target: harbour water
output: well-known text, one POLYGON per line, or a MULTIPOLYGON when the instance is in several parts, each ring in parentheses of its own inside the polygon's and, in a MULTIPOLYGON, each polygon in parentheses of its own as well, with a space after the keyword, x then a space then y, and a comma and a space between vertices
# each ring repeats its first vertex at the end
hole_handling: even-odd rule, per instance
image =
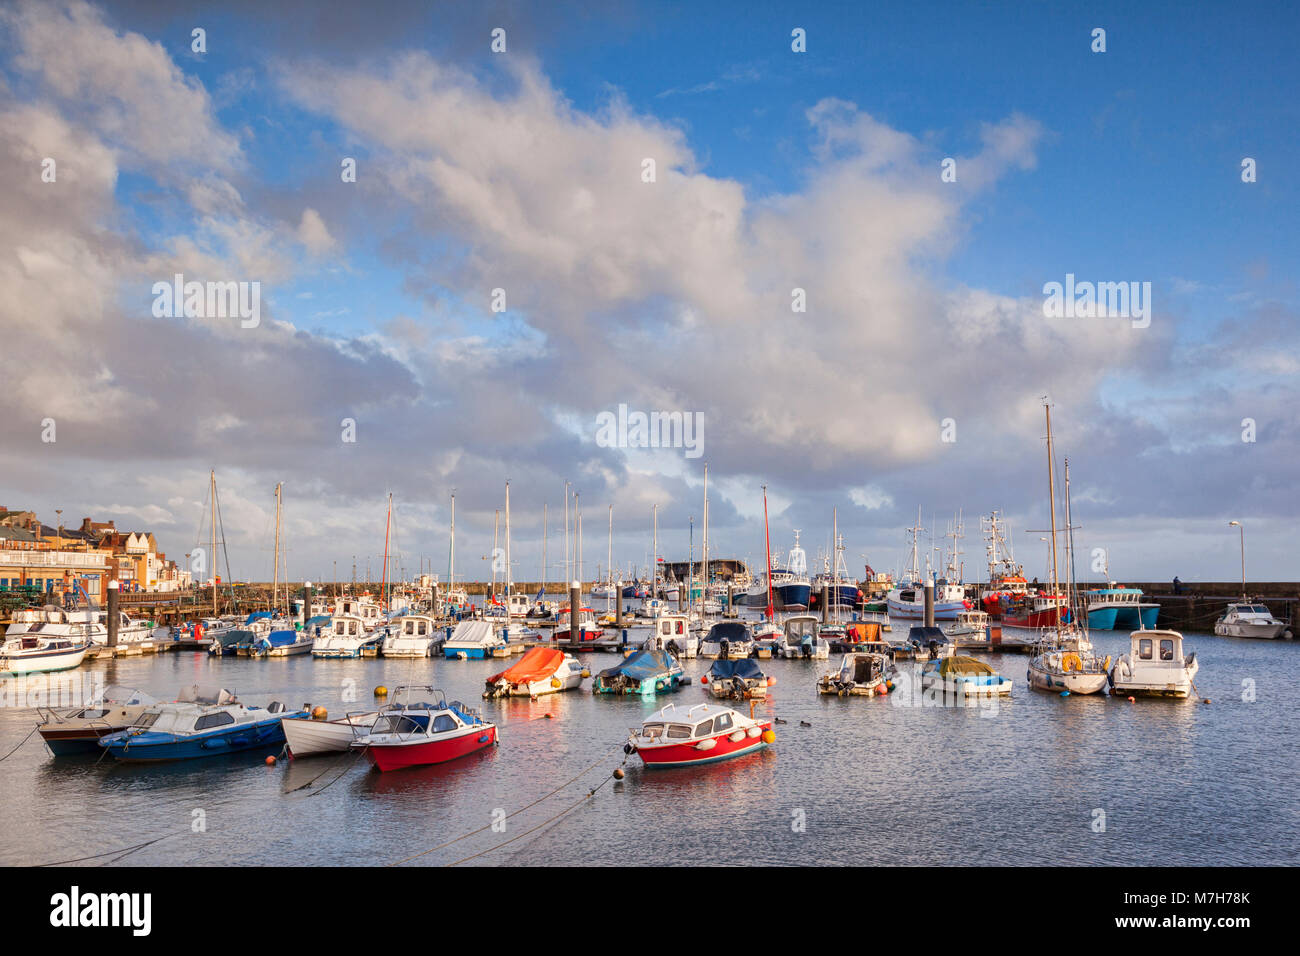
MULTIPOLYGON (((1300 648, 1293 642, 1236 640, 1189 632, 1186 643, 1202 663, 1196 686, 1212 703, 1057 696, 1031 691, 1024 682, 1027 657, 995 654, 984 658, 1016 683, 1013 697, 994 709, 909 706, 904 695, 881 699, 818 697, 813 682, 832 662, 761 661, 777 682, 755 713, 781 717, 774 745, 756 755, 702 767, 646 772, 632 756, 623 781, 611 780, 629 729, 666 702, 687 705, 708 699, 699 679, 711 662, 686 661, 691 687, 663 699, 594 697, 587 688, 539 699, 480 700, 484 678, 507 665, 499 661, 242 659, 183 652, 87 664, 82 670, 168 698, 185 684, 224 685, 249 703, 321 704, 334 716, 374 707, 373 687, 429 682, 501 723, 500 747, 440 766, 381 774, 350 755, 264 764, 268 750, 159 766, 122 765, 107 758, 52 758, 35 735, 0 764, 0 802, 7 814, 0 864, 39 864, 93 857, 89 865, 379 865, 401 861, 474 831, 481 831, 411 860, 411 864, 550 865, 597 864, 981 864, 1232 865, 1293 864, 1299 861, 1296 740, 1300 735, 1300 648)), ((0 707, 0 756, 12 750, 34 728, 34 711, 0 707)), ((1100 654, 1127 651, 1128 634, 1093 634, 1100 654)), ((611 653, 586 657, 593 672, 617 662, 611 653)))

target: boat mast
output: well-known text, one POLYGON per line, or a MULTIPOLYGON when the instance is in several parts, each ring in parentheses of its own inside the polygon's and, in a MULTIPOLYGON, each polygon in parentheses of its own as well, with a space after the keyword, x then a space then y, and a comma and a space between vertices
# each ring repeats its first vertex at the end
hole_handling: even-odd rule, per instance
POLYGON ((774 600, 772 582, 771 555, 770 550, 770 535, 766 489, 766 485, 762 485, 764 505, 765 537, 768 601, 766 609, 766 614, 769 621, 774 620, 774 600))
POLYGON ((384 564, 381 580, 381 595, 383 595, 385 612, 390 612, 387 575, 389 560, 389 544, 391 527, 392 493, 388 494, 388 507, 386 521, 384 564))
POLYGON ((455 553, 455 496, 454 491, 451 495, 450 543, 449 580, 448 591, 449 597, 454 585, 455 553))
POLYGON ((1079 619, 1078 611, 1083 608, 1076 609, 1076 603, 1079 604, 1075 575, 1073 531, 1070 496, 1069 464, 1067 456, 1064 460, 1065 507, 1067 555, 1066 569, 1067 573, 1067 605, 1070 609, 1072 622, 1077 623, 1079 619))
POLYGON ((583 574, 582 557, 582 531, 581 514, 579 500, 579 494, 575 490, 574 497, 575 525, 576 532, 575 541, 575 566, 577 578, 581 584, 583 574))
MULTIPOLYGON (((1052 593, 1053 604, 1059 591, 1059 581, 1057 561, 1054 486, 1054 465, 1053 458, 1054 450, 1050 419, 1050 403, 1045 401, 1045 407, 1047 434, 1047 444, 1049 480, 1049 509, 1051 521, 1052 593)), ((1059 605, 1055 605, 1056 609, 1055 616, 1057 636, 1059 642, 1061 635, 1061 610, 1059 605)))
POLYGON ((548 518, 547 511, 547 504, 544 503, 543 551, 542 576, 542 586, 541 590, 543 595, 545 594, 545 588, 547 581, 547 543, 548 535, 547 522, 548 518))
POLYGON ((608 506, 608 535, 607 558, 607 612, 612 605, 613 599, 612 587, 613 589, 612 562, 612 504, 608 506))
POLYGON ((568 481, 565 482, 565 588, 567 589, 572 579, 570 564, 569 505, 569 489, 570 485, 568 481))
POLYGON ((708 466, 706 461, 704 468, 704 497, 703 520, 702 565, 702 586, 700 607, 702 614, 709 595, 710 579, 708 563, 708 530, 709 510, 708 487, 708 466))
POLYGON ((492 556, 491 600, 493 604, 498 604, 496 588, 497 584, 496 556, 499 552, 499 541, 500 509, 496 509, 494 513, 494 534, 492 556))
POLYGON ((838 597, 839 577, 839 553, 838 514, 837 507, 833 507, 833 540, 831 560, 831 579, 828 584, 827 591, 827 599, 830 604, 829 613, 832 617, 839 603, 838 597))
POLYGON ((505 493, 506 528, 505 547, 506 575, 506 603, 508 620, 512 588, 511 557, 510 509, 509 488, 509 481, 507 479, 505 493))
POLYGON ((211 527, 210 531, 211 547, 210 562, 212 566, 212 587, 213 613, 214 619, 218 614, 217 564, 216 559, 216 540, 215 469, 210 471, 211 527))
POLYGON ((657 535, 657 503, 653 505, 653 535, 652 576, 651 597, 657 599, 660 593, 658 566, 657 535))

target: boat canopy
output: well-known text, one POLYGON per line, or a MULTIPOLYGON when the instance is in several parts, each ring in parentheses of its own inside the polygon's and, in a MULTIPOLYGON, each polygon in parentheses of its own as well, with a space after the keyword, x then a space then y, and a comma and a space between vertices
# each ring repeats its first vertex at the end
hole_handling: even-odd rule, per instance
POLYGON ((292 645, 297 642, 297 633, 293 630, 282 629, 270 632, 266 640, 270 647, 282 647, 292 645))
POLYGON ((503 679, 512 684, 532 683, 552 676, 564 661, 565 653, 561 649, 542 647, 534 647, 525 653, 519 661, 506 670, 487 678, 487 684, 494 684, 503 679))
POLYGON ((245 625, 249 625, 258 620, 264 619, 268 619, 272 617, 272 612, 268 611, 262 611, 258 612, 254 612, 249 614, 245 621, 245 625))
POLYGON ((997 676, 997 672, 989 665, 977 659, 967 656, 954 656, 942 659, 939 663, 939 673, 944 676, 961 675, 997 676))
POLYGON ((176 698, 177 702, 224 705, 237 702, 236 694, 226 689, 208 687, 203 689, 198 685, 190 685, 181 689, 176 698))
POLYGON ((715 660, 710 669, 709 674, 716 680, 723 680, 733 678, 740 678, 745 680, 754 679, 760 680, 764 677, 756 660, 751 658, 746 658, 737 660, 715 660))
POLYGON ((638 681, 648 680, 662 675, 674 669, 674 662, 666 651, 655 649, 643 649, 632 654, 619 665, 602 671, 598 677, 608 680, 621 676, 638 681))
POLYGON ((331 621, 331 615, 316 615, 309 618, 304 628, 310 631, 317 626, 325 627, 329 625, 331 621))
POLYGON ((713 624, 704 639, 705 642, 741 642, 750 640, 750 634, 746 624, 736 621, 724 621, 713 624))
POLYGON ((908 640, 923 646, 927 645, 932 641, 942 644, 948 643, 949 637, 938 627, 912 626, 909 631, 908 640))

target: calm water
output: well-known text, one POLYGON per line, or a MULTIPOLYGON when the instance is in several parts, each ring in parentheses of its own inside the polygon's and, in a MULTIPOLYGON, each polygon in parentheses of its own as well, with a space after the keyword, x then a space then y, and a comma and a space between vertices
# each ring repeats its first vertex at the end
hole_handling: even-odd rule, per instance
MULTIPOLYGON (((627 730, 664 702, 567 692, 539 700, 480 701, 483 681, 501 662, 415 661, 218 660, 188 652, 85 665, 115 682, 170 698, 182 684, 221 684, 251 703, 324 704, 333 716, 370 706, 373 686, 427 681, 501 722, 501 747, 442 766, 379 775, 349 756, 263 763, 266 751, 159 766, 124 765, 92 758, 51 758, 36 736, 0 764, 0 804, 7 820, 0 864, 32 864, 80 858, 164 838, 124 858, 121 864, 372 865, 397 861, 490 824, 495 808, 511 814, 597 763, 597 767, 553 796, 505 821, 505 833, 488 830, 418 858, 418 865, 441 865, 472 857, 477 864, 823 863, 932 864, 1256 864, 1297 862, 1300 646, 1293 642, 1254 642, 1187 634, 1202 664, 1197 687, 1213 704, 1055 696, 1027 690, 1021 655, 985 658, 1016 682, 1013 697, 994 712, 899 705, 904 698, 819 698, 813 684, 826 662, 764 661, 760 666, 778 682, 756 712, 785 718, 772 748, 752 756, 701 768, 648 772, 629 759, 625 781, 610 781, 578 808, 540 827, 597 785, 620 763, 627 730), (347 682, 355 682, 358 702, 344 704, 347 682), (202 811, 207 831, 192 832, 195 811, 202 811), (1254 681, 1255 702, 1241 700, 1247 680, 1254 681), (1105 812, 1105 832, 1094 832, 1096 809, 1105 812)), ((0 756, 12 749, 34 726, 33 711, 0 708, 0 756)), ((668 699, 681 706, 706 699, 699 679, 709 661, 685 662, 695 685, 668 699)), ((1126 651, 1127 634, 1093 634, 1102 653, 1126 651)), ((616 663, 613 654, 588 655, 593 671, 616 663)))

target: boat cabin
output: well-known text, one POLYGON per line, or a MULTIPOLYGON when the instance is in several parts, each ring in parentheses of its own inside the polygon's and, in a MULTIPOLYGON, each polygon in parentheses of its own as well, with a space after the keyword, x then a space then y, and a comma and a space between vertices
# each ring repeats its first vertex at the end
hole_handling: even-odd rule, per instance
POLYGON ((698 704, 680 714, 672 703, 660 711, 647 718, 638 732, 632 732, 648 742, 657 743, 663 741, 687 740, 707 737, 735 730, 734 711, 708 704, 698 704))
POLYGON ((1133 632, 1131 636, 1131 659, 1134 665, 1144 668, 1163 665, 1181 670, 1184 666, 1182 634, 1172 631, 1151 630, 1133 632))
POLYGON ((339 616, 353 617, 359 620, 367 630, 373 629, 381 622, 382 616, 381 610, 378 605, 368 598, 345 598, 340 603, 339 616))

